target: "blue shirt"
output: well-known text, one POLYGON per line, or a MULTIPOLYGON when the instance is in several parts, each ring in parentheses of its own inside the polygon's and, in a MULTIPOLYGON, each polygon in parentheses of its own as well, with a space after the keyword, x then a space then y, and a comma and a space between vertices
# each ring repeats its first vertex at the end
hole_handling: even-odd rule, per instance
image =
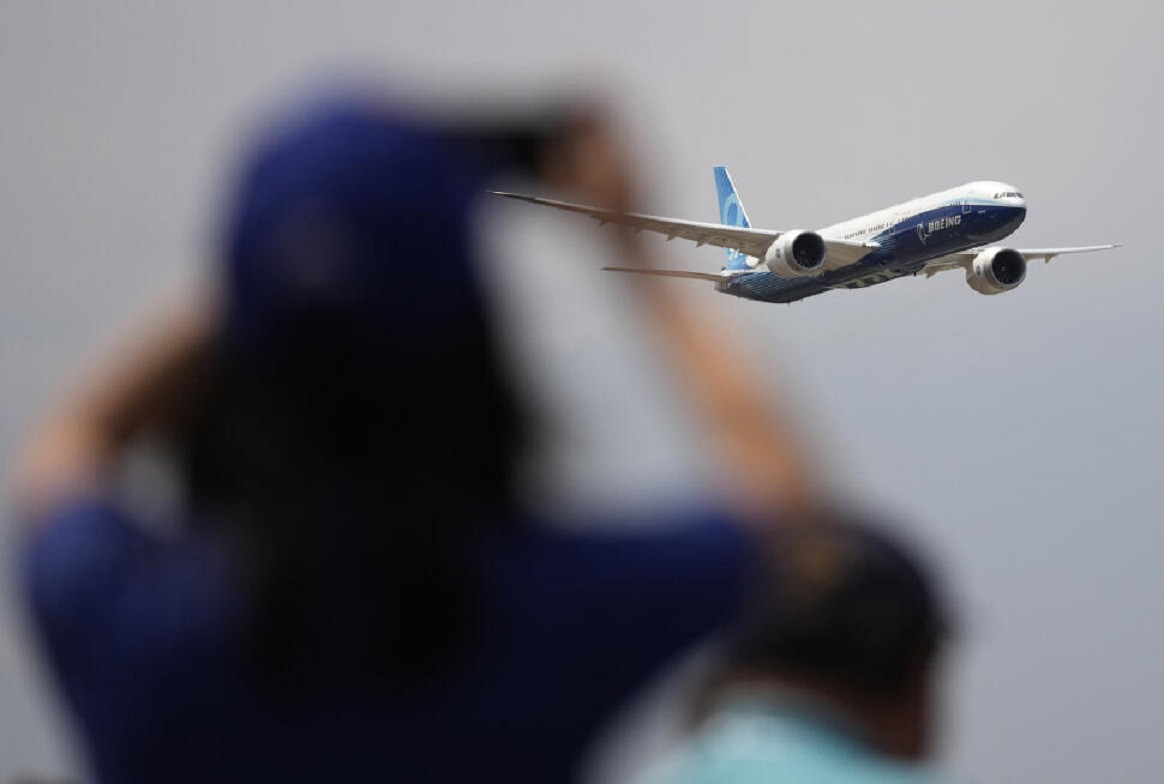
POLYGON ((744 695, 728 700, 707 722, 695 737, 672 758, 650 773, 641 784, 938 784, 938 780, 922 767, 905 763, 879 754, 841 721, 804 703, 794 702, 778 696, 768 699, 755 695, 744 695))
POLYGON ((173 540, 149 534, 108 503, 78 500, 41 524, 26 547, 26 590, 61 687, 78 721, 95 774, 102 782, 298 782, 302 781, 549 782, 570 780, 579 759, 600 724, 632 691, 674 656, 732 618, 741 600, 748 542, 738 528, 712 516, 648 534, 565 535, 525 526, 491 536, 480 545, 482 637, 468 659, 417 695, 406 698, 377 697, 349 655, 359 619, 341 589, 328 600, 335 627, 309 676, 315 685, 312 702, 297 706, 273 701, 245 667, 244 583, 228 549, 213 536, 188 534, 173 540))

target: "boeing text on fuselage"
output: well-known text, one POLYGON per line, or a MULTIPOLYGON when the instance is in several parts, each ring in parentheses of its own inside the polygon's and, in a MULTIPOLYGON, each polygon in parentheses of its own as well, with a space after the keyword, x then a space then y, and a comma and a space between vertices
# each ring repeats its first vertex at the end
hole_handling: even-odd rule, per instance
POLYGON ((917 228, 920 241, 924 244, 929 237, 936 232, 954 226, 961 225, 961 215, 955 215, 947 218, 940 218, 936 220, 928 222, 924 228, 920 223, 917 228))

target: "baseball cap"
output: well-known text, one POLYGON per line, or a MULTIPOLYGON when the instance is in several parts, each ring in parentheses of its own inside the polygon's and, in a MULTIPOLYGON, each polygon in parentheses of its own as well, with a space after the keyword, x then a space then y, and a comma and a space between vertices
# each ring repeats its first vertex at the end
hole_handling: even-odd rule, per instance
POLYGON ((282 115, 258 136, 247 155, 226 223, 224 257, 227 345, 253 362, 279 365, 323 358, 407 360, 438 348, 481 323, 483 308, 473 265, 470 207, 479 185, 476 173, 452 156, 424 124, 395 110, 388 101, 355 90, 311 98, 282 115))
POLYGON ((741 629, 733 647, 733 665, 751 670, 781 670, 833 679, 839 683, 873 692, 893 691, 921 657, 929 656, 950 634, 953 626, 949 609, 921 558, 912 552, 901 539, 867 518, 847 513, 827 521, 788 526, 775 533, 770 550, 771 558, 761 579, 757 581, 741 629))

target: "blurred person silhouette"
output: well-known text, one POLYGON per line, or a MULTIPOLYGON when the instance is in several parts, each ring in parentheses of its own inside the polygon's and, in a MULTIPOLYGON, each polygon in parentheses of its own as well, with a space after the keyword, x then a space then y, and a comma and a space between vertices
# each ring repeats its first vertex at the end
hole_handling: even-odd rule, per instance
POLYGON ((812 525, 790 525, 774 534, 768 559, 721 663, 696 701, 694 735, 643 780, 655 784, 749 784, 786 782, 827 784, 906 783, 921 784, 939 780, 921 764, 930 752, 935 727, 938 659, 952 627, 949 613, 920 560, 894 538, 854 516, 840 516, 812 525))
MULTIPOLYGON (((655 328, 733 486, 707 510, 692 510, 647 533, 559 533, 520 508, 514 488, 517 459, 536 432, 500 361, 493 315, 481 294, 472 221, 478 198, 494 176, 520 171, 599 204, 631 208, 635 184, 616 128, 593 103, 571 102, 532 119, 427 113, 361 89, 306 102, 272 123, 250 151, 225 220, 216 291, 164 303, 121 342, 103 350, 33 431, 19 463, 13 490, 26 525, 23 583, 56 678, 78 726, 93 773, 102 782, 409 781, 565 782, 603 719, 673 656, 736 617, 755 546, 777 521, 810 517, 818 502, 804 458, 778 408, 727 340, 661 286, 631 280, 638 305, 655 328), (177 532, 163 536, 117 489, 133 444, 146 435, 171 443, 187 489, 177 532)), ((645 263, 636 238, 620 233, 614 247, 625 264, 645 263)))

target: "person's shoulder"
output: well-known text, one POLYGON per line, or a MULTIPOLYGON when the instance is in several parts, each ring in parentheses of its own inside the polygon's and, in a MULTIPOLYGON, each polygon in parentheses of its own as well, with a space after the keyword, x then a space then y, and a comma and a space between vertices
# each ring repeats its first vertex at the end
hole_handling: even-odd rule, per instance
POLYGON ((71 498, 60 502, 28 528, 22 543, 23 581, 35 611, 42 620, 50 623, 78 603, 84 604, 100 594, 103 588, 122 574, 125 560, 143 547, 146 539, 119 508, 107 498, 95 495, 71 498))
POLYGON ((628 584, 659 591, 678 590, 688 593, 729 585, 734 588, 746 572, 756 549, 750 530, 723 514, 702 510, 621 517, 549 522, 527 518, 502 530, 498 536, 488 538, 483 554, 489 571, 503 570, 511 574, 566 583, 577 587, 621 589, 628 584))
POLYGON ((92 634, 97 626, 111 622, 115 614, 145 607, 157 607, 160 613, 189 609, 185 596, 202 596, 207 583, 216 581, 218 573, 216 551, 184 536, 164 537, 143 525, 118 503, 106 497, 95 495, 65 499, 28 530, 21 552, 21 582, 35 620, 52 641, 92 634))
POLYGON ((689 509, 666 509, 645 513, 574 519, 564 523, 541 520, 526 520, 516 529, 524 532, 522 543, 557 550, 612 554, 650 551, 657 558, 661 548, 707 556, 739 553, 746 549, 754 535, 750 529, 730 516, 712 508, 697 507, 689 509))
POLYGON ((878 760, 830 759, 801 754, 777 754, 767 753, 729 754, 710 753, 706 751, 682 754, 660 764, 635 784, 801 784, 809 780, 820 784, 947 784, 946 780, 922 768, 878 760))
POLYGON ((671 757, 650 771, 638 784, 800 784, 809 780, 821 784, 941 784, 941 780, 930 770, 877 755, 839 737, 834 739, 819 733, 804 733, 795 724, 769 721, 757 716, 722 714, 714 718, 671 757))
POLYGON ((721 517, 616 526, 602 520, 569 530, 529 527, 503 532, 480 555, 480 568, 487 594, 515 625, 524 619, 530 629, 556 628, 562 649, 585 648, 587 665, 599 678, 617 671, 628 683, 636 677, 645 677, 671 657, 736 619, 742 606, 753 547, 740 529, 721 517))

